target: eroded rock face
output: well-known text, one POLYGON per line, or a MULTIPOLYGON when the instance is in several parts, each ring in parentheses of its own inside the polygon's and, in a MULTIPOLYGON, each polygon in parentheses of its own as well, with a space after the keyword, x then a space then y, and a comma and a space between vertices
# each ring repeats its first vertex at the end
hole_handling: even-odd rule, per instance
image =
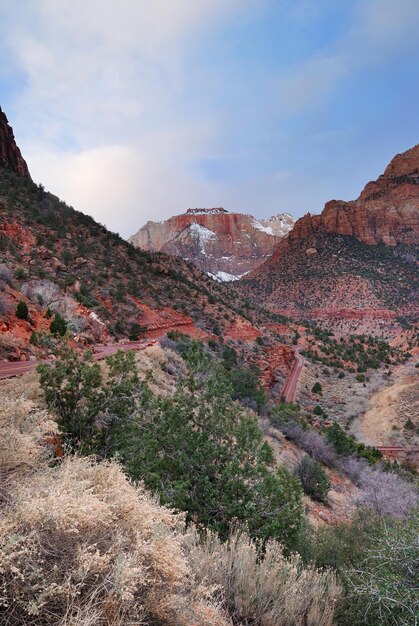
POLYGON ((0 165, 23 177, 30 178, 29 170, 26 163, 21 154, 20 150, 17 145, 14 137, 13 130, 9 124, 5 114, 0 107, 0 165))
POLYGON ((348 202, 337 200, 327 202, 321 215, 307 214, 297 222, 289 235, 289 239, 305 238, 311 234, 318 232, 331 233, 354 236, 364 243, 374 245, 380 243, 391 246, 401 243, 408 244, 419 243, 419 144, 409 150, 395 156, 382 175, 376 180, 367 184, 357 200, 348 202))
POLYGON ((253 270, 270 257, 278 241, 287 234, 294 224, 294 219, 286 214, 259 221, 249 215, 229 212, 221 208, 212 209, 190 209, 184 214, 175 216, 163 222, 148 222, 129 240, 137 247, 150 251, 162 251, 192 261, 202 270, 223 281, 234 280, 253 270))

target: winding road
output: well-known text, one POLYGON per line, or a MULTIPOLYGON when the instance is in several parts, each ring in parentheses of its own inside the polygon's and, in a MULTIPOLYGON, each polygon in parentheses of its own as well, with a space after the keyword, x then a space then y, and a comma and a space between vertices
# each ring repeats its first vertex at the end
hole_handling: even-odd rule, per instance
POLYGON ((281 394, 284 398, 286 402, 293 402, 295 398, 296 393, 296 389, 302 369, 304 365, 305 360, 299 353, 298 349, 294 350, 295 358, 290 374, 284 384, 281 394))
MULTIPOLYGON (((100 346, 95 346, 94 350, 93 359, 95 361, 103 359, 110 355, 115 353, 120 350, 124 351, 135 350, 142 350, 149 346, 155 344, 155 339, 149 340, 135 341, 123 343, 100 346)), ((25 374, 31 371, 41 363, 53 363, 53 359, 45 359, 43 360, 9 362, 0 362, 0 379, 5 379, 25 374)))

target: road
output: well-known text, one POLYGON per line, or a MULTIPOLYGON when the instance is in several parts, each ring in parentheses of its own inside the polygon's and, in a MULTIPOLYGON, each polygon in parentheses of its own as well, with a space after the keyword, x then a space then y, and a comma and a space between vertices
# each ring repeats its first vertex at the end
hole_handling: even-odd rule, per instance
MULTIPOLYGON (((103 359, 110 355, 115 353, 119 350, 125 351, 134 350, 142 350, 149 346, 154 344, 156 340, 145 340, 141 341, 135 341, 124 343, 99 346, 95 346, 94 350, 93 359, 95 361, 103 359)), ((46 359, 44 360, 8 362, 0 362, 0 379, 5 379, 25 374, 31 371, 41 363, 52 363, 55 361, 46 359)))
POLYGON ((305 360, 299 353, 298 349, 294 350, 295 358, 291 371, 283 387, 281 395, 288 402, 293 402, 295 398, 296 389, 301 373, 305 360))

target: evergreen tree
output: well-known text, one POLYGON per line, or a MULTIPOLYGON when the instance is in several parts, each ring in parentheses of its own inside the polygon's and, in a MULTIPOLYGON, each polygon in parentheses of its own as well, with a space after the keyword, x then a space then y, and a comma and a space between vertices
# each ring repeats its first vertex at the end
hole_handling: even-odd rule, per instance
POLYGON ((67 323, 63 317, 57 312, 54 317, 54 319, 51 323, 50 326, 50 330, 53 335, 60 336, 64 336, 67 330, 67 323))
POLYGON ((24 301, 20 300, 18 303, 16 310, 16 316, 20 319, 25 320, 28 318, 29 312, 27 305, 24 301))

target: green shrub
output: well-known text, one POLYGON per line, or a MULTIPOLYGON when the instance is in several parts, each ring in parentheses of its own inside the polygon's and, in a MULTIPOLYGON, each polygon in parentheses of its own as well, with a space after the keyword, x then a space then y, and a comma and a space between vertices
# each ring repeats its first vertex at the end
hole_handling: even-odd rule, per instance
POLYGON ((91 363, 91 355, 79 356, 64 346, 61 359, 50 365, 39 365, 40 380, 48 406, 56 412, 59 425, 71 443, 84 452, 95 452, 103 456, 117 456, 133 480, 143 480, 147 487, 159 494, 162 502, 187 513, 187 519, 217 531, 224 539, 229 535, 231 523, 239 521, 247 525, 252 536, 263 539, 276 538, 290 550, 296 545, 303 517, 300 483, 286 468, 275 464, 272 450, 264 440, 256 416, 233 399, 233 387, 225 376, 226 370, 211 358, 199 342, 187 340, 185 358, 191 372, 186 379, 180 381, 173 396, 155 396, 146 383, 138 380, 134 354, 121 352, 107 359, 109 373, 104 381, 99 365, 91 363))
POLYGON ((313 385, 312 389, 312 392, 318 394, 322 394, 322 387, 320 383, 318 382, 317 382, 313 385))
POLYGON ((294 403, 290 403, 283 401, 273 407, 271 410, 270 420, 273 426, 280 429, 285 424, 293 423, 303 427, 305 426, 302 419, 299 405, 294 403))
POLYGON ((243 401, 249 400, 255 402, 257 410, 260 410, 265 406, 267 401, 265 393, 260 383, 257 375, 249 370, 241 370, 237 369, 231 371, 229 377, 233 390, 233 399, 237 399, 243 401))
POLYGON ((142 326, 137 323, 132 323, 130 332, 129 336, 129 340, 132 341, 136 341, 143 335, 148 331, 147 326, 142 326))
POLYGON ((328 476, 318 461, 306 455, 305 455, 300 462, 297 468, 296 473, 301 483, 305 494, 320 502, 326 503, 328 491, 330 490, 331 485, 328 476))
POLYGON ((325 435, 327 439, 333 446, 335 450, 338 455, 349 455, 357 452, 357 445, 353 438, 345 434, 345 433, 338 423, 335 421, 330 428, 325 429, 325 435))
POLYGON ((16 308, 16 317, 19 319, 26 320, 28 319, 29 311, 27 305, 24 301, 20 300, 16 308))
POLYGON ((65 319, 57 312, 55 315, 53 320, 50 325, 50 333, 56 336, 64 336, 67 330, 67 323, 65 319))
POLYGON ((19 267, 15 270, 15 277, 19 280, 24 280, 26 277, 26 273, 23 268, 19 267))

